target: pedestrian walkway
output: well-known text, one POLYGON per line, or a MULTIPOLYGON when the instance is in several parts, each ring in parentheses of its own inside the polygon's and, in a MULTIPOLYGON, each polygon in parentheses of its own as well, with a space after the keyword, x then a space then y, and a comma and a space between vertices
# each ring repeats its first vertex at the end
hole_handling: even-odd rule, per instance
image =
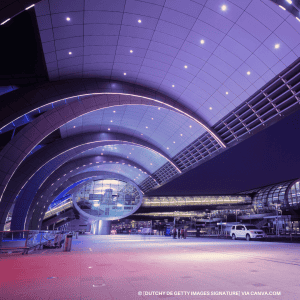
POLYGON ((73 241, 71 252, 64 252, 60 249, 39 250, 26 256, 18 254, 0 254, 0 299, 98 299, 104 300, 165 299, 243 299, 241 292, 258 293, 280 293, 280 295, 259 296, 252 299, 299 299, 300 292, 299 277, 300 269, 299 244, 270 243, 266 242, 221 240, 204 238, 189 238, 185 240, 175 240, 170 237, 157 236, 143 237, 139 235, 127 235, 103 236, 83 235, 73 241), (213 294, 226 292, 231 293, 226 296, 213 294), (236 292, 240 292, 239 296, 232 295, 236 292))

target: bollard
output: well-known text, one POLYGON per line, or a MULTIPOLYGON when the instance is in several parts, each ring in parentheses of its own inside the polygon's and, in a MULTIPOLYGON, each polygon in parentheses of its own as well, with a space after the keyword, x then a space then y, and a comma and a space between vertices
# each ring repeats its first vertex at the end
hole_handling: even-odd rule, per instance
POLYGON ((67 252, 67 251, 69 252, 71 251, 72 239, 72 234, 67 234, 65 240, 64 247, 64 251, 67 252))

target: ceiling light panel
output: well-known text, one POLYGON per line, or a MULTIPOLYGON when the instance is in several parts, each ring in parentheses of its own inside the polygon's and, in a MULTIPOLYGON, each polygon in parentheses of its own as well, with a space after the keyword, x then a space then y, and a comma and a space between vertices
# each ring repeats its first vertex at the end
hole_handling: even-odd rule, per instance
POLYGON ((142 16, 144 17, 141 19, 136 14, 128 13, 125 12, 123 15, 122 24, 126 26, 130 26, 134 27, 143 28, 154 30, 155 30, 158 20, 157 18, 142 16), (142 20, 141 21, 141 23, 138 22, 138 19, 142 20))
MULTIPOLYGON (((77 134, 81 134, 89 132, 98 132, 102 130, 105 131, 109 128, 114 132, 129 134, 140 138, 142 133, 144 140, 148 141, 161 149, 164 149, 164 143, 170 138, 178 136, 180 129, 188 124, 193 124, 193 131, 185 135, 185 139, 188 139, 196 130, 199 134, 204 132, 203 128, 198 124, 184 116, 163 108, 158 111, 156 107, 140 105, 125 105, 112 108, 104 109, 89 113, 73 120, 60 128, 61 134, 63 138, 77 134), (149 121, 154 116, 154 120, 149 121), (117 113, 113 113, 114 109, 117 113)), ((180 150, 187 146, 187 142, 184 140, 176 146, 176 150, 180 150)))
POLYGON ((149 176, 141 172, 137 169, 132 166, 129 166, 125 164, 123 165, 118 164, 114 163, 106 163, 104 164, 98 164, 95 166, 90 167, 85 169, 84 170, 79 172, 80 173, 84 172, 99 171, 111 172, 119 174, 124 176, 130 179, 136 183, 137 184, 139 184, 149 176), (138 175, 141 174, 140 176, 138 175))
POLYGON ((92 156, 101 156, 101 152, 104 155, 108 155, 120 157, 126 159, 129 153, 133 153, 129 157, 129 159, 138 164, 146 168, 150 173, 154 172, 168 161, 165 158, 155 152, 145 148, 137 146, 116 144, 114 145, 108 145, 104 147, 98 147, 84 152, 80 154, 73 158, 74 160, 78 158, 82 158, 92 156), (148 166, 149 161, 153 164, 148 166))
MULTIPOLYGON (((59 28, 67 26, 81 25, 82 27, 83 23, 83 12, 70 11, 70 9, 68 13, 66 13, 64 12, 52 14, 51 16, 51 20, 49 20, 54 28, 59 28)), ((36 5, 35 7, 35 11, 37 9, 38 5, 36 5)), ((44 16, 44 20, 43 21, 47 20, 44 16)), ((74 27, 77 28, 77 27, 78 26, 74 27)))

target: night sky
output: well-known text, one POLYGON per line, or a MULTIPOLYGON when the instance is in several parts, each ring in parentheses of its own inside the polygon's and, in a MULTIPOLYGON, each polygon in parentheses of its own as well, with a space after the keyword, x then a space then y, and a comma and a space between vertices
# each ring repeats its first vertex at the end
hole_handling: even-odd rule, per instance
POLYGON ((40 40, 37 23, 34 10, 32 9, 21 13, 13 18, 8 22, 0 27, 1 45, 4 45, 1 47, 0 66, 0 84, 1 86, 12 84, 16 81, 16 85, 25 85, 31 83, 26 81, 16 80, 12 79, 38 77, 47 78, 47 72, 42 47, 40 40))
POLYGON ((235 146, 212 159, 186 173, 178 178, 151 192, 146 195, 197 195, 230 194, 240 192, 291 179, 295 179, 300 177, 300 110, 289 116, 235 146))

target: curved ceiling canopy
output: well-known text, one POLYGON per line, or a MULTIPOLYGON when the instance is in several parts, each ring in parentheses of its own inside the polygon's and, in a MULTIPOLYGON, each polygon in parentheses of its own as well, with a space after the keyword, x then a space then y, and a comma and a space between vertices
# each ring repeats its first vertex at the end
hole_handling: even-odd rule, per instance
POLYGON ((6 131, 27 123, 33 120, 36 116, 44 112, 63 107, 68 110, 72 109, 76 111, 77 117, 102 108, 124 105, 135 105, 137 104, 158 107, 159 110, 164 107, 186 116, 201 125, 205 130, 209 132, 212 136, 222 147, 227 148, 222 140, 208 124, 197 114, 173 99, 162 94, 139 86, 126 84, 121 82, 116 83, 99 80, 69 80, 66 82, 56 82, 33 86, 28 88, 20 89, 13 93, 6 94, 1 97, 2 101, 0 105, 1 109, 0 112, 1 122, 0 120, 1 131, 6 131), (79 108, 77 101, 80 103, 79 108))
MULTIPOLYGON (((7 174, 7 176, 1 180, 0 193, 2 200, 2 195, 10 179, 22 161, 36 145, 40 143, 46 136, 64 124, 88 112, 94 111, 105 106, 114 105, 115 102, 107 103, 107 95, 101 95, 96 99, 88 97, 81 100, 81 102, 73 102, 70 104, 65 104, 63 107, 55 108, 40 116, 20 131, 4 148, 1 152, 0 161, 3 164, 0 164, 0 171, 7 174), (15 156, 11 157, 11 152, 12 150, 15 156), (97 102, 97 99, 101 99, 102 101, 97 102)), ((115 99, 116 100, 132 103, 131 102, 136 100, 135 97, 124 96, 122 97, 117 96, 115 99)), ((138 100, 140 104, 144 100, 138 100)), ((179 169, 175 166, 179 172, 180 173, 179 169)), ((156 152, 163 152, 160 150, 156 152)))
POLYGON ((50 80, 98 77, 129 82, 145 86, 167 95, 188 107, 206 120, 211 126, 264 85, 268 81, 284 69, 299 56, 300 24, 294 16, 269 0, 199 0, 195 1, 185 0, 150 0, 146 1, 126 0, 79 0, 75 1, 43 0, 35 8, 49 76, 50 80))
POLYGON ((63 138, 79 134, 90 132, 117 132, 141 138, 162 149, 172 157, 188 145, 205 132, 201 125, 185 116, 167 109, 141 105, 128 105, 98 110, 81 116, 67 123, 60 128, 61 135, 63 138))
POLYGON ((93 133, 79 135, 74 138, 73 136, 65 139, 54 142, 47 147, 43 148, 23 162, 13 177, 4 195, 5 201, 0 202, 1 213, 0 218, 1 223, 5 222, 7 212, 8 212, 17 195, 29 181, 31 186, 26 188, 31 194, 35 192, 43 181, 58 167, 62 164, 83 151, 100 146, 122 144, 141 147, 153 151, 157 154, 162 155, 165 159, 173 164, 171 159, 162 151, 149 143, 137 138, 131 137, 123 134, 111 133, 93 133))
POLYGON ((83 158, 89 156, 96 156, 107 155, 120 157, 129 159, 138 164, 144 167, 149 170, 149 174, 153 173, 168 161, 165 158, 159 154, 148 149, 132 145, 118 144, 113 145, 108 145, 102 146, 88 150, 77 155, 72 159, 83 158))

